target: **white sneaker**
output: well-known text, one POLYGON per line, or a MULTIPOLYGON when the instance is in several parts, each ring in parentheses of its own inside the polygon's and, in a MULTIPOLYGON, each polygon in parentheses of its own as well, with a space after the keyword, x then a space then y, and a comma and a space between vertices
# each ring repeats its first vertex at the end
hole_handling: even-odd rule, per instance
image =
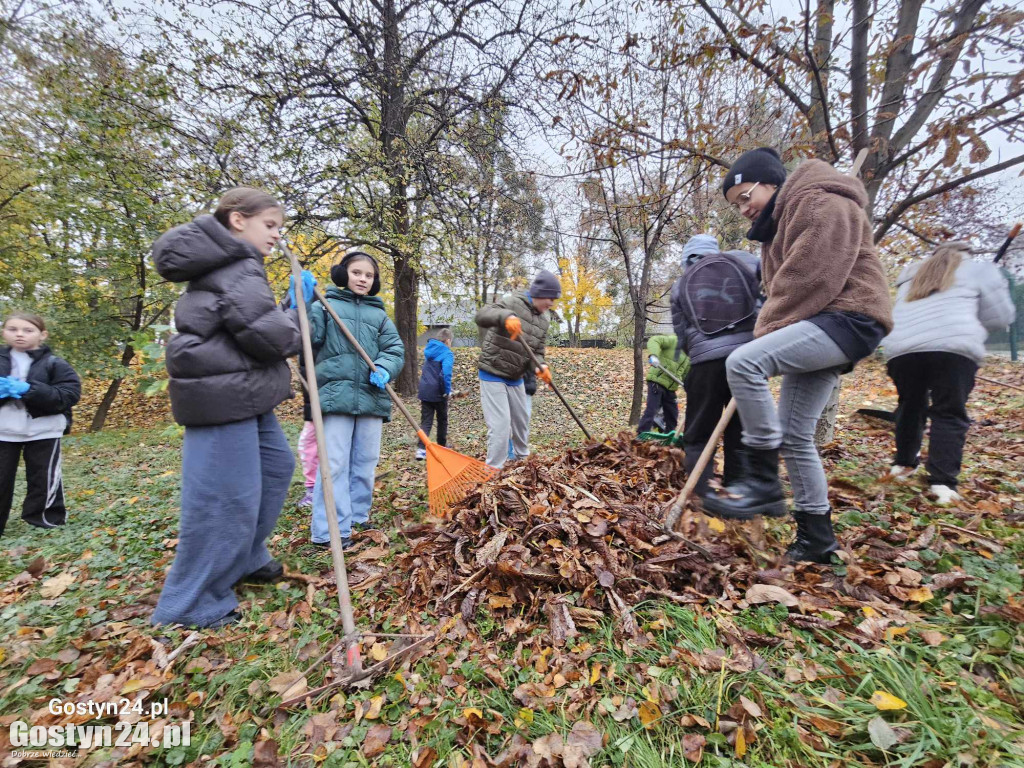
POLYGON ((938 505, 947 505, 961 500, 962 497, 953 489, 944 485, 931 485, 930 490, 937 498, 938 505))
POLYGON ((892 481, 899 483, 905 483, 910 481, 911 477, 915 472, 918 467, 913 467, 894 464, 890 467, 889 474, 892 481))
POLYGON ((426 457, 426 449, 422 447, 416 449, 415 459, 420 460, 424 460, 426 457))

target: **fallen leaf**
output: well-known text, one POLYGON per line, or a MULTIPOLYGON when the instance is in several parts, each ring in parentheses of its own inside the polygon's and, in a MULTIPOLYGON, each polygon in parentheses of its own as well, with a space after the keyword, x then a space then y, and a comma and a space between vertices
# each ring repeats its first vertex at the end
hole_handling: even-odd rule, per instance
POLYGON ((706 739, 704 735, 688 733, 683 735, 682 744, 685 759, 694 763, 698 763, 702 760, 704 748, 706 744, 706 739))
POLYGON ((75 583, 76 577, 74 573, 64 572, 57 576, 47 579, 43 581, 40 589, 40 593, 43 598, 49 599, 57 597, 64 593, 71 584, 75 583))
POLYGON ((934 595, 928 586, 922 586, 911 590, 908 594, 908 599, 915 602, 926 602, 934 598, 934 595))
POLYGON ((278 754, 279 747, 277 742, 273 740, 265 740, 257 742, 254 746, 252 768, 277 768, 281 765, 278 754))
POLYGON ((640 703, 638 710, 638 716, 644 728, 650 730, 660 720, 662 715, 661 710, 658 704, 647 700, 640 703))
POLYGON ((386 746, 392 735, 392 728, 384 724, 376 724, 369 729, 363 740, 362 747, 362 751, 365 757, 372 758, 384 752, 386 746))
POLYGON ((876 690, 870 698, 870 701, 877 709, 885 711, 890 710, 899 710, 907 707, 907 702, 887 692, 880 690, 876 690))
POLYGON ((602 733, 590 721, 577 721, 565 741, 563 753, 563 760, 565 768, 589 768, 589 758, 601 751, 604 739, 602 733))
POLYGON ((900 742, 896 733, 883 718, 876 716, 868 723, 868 732, 872 743, 880 749, 886 750, 900 742))
POLYGON ((385 699, 384 695, 371 697, 369 710, 364 715, 365 719, 373 720, 379 718, 385 699))
POLYGON ((773 602, 779 603, 788 607, 796 607, 800 605, 799 599, 784 588, 773 585, 761 584, 755 584, 748 589, 745 595, 747 602, 754 604, 773 602))
POLYGON ((921 637, 927 645, 935 647, 941 645, 946 638, 941 632, 933 630, 924 630, 919 633, 921 637))

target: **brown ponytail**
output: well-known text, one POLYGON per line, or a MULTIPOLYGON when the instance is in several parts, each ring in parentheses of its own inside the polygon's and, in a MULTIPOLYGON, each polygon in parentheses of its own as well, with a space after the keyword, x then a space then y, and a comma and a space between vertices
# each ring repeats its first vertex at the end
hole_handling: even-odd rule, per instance
POLYGON ((251 187, 240 186, 227 191, 220 199, 213 215, 224 227, 230 229, 230 214, 237 211, 247 218, 255 216, 269 208, 281 208, 281 204, 272 196, 261 190, 251 187))
POLYGON ((914 301, 925 298, 935 293, 947 290, 953 285, 956 270, 960 266, 964 254, 970 252, 970 245, 962 240, 941 244, 930 257, 920 267, 913 279, 906 297, 906 301, 914 301))

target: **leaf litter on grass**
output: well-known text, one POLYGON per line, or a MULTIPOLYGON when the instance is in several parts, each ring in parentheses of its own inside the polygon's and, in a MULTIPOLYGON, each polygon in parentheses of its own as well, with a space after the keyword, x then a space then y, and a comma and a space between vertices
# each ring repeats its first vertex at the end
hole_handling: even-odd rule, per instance
MULTIPOLYGON (((960 679, 929 664, 922 672, 929 690, 972 690, 973 708, 985 713, 986 700, 1017 707, 1015 632, 1005 628, 1024 619, 1019 585, 1009 568, 1020 523, 1020 465, 1024 444, 1012 393, 992 387, 978 390, 967 454, 965 502, 947 511, 934 510, 917 489, 877 485, 887 465, 892 431, 851 413, 865 392, 875 405, 890 405, 894 394, 879 365, 865 364, 844 385, 843 417, 837 441, 823 452, 847 561, 838 568, 779 566, 768 553, 780 553, 789 535, 783 523, 769 525, 767 546, 757 547, 736 523, 706 532, 689 519, 683 534, 712 554, 712 562, 684 542, 662 540, 661 513, 683 482, 680 451, 617 437, 581 448, 569 417, 546 392, 537 398, 535 428, 542 455, 513 466, 454 510, 450 520, 417 522, 422 467, 403 454, 389 457, 393 490, 380 506, 404 521, 398 531, 363 534, 349 564, 360 629, 438 633, 438 642, 367 691, 335 696, 306 713, 256 714, 272 689, 301 682, 294 675, 338 638, 328 631, 334 584, 324 557, 307 554, 301 527, 291 515, 274 551, 287 550, 291 591, 254 590, 244 595, 251 620, 241 632, 204 633, 204 641, 164 672, 160 660, 183 638, 142 645, 154 632, 141 626, 156 595, 127 606, 116 596, 158 576, 173 555, 173 520, 141 571, 96 581, 80 548, 71 555, 30 549, 0 589, 0 605, 44 611, 47 601, 75 600, 106 618, 74 635, 49 622, 22 620, 4 647, 9 700, 23 719, 46 706, 40 695, 15 698, 14 687, 45 689, 78 680, 68 699, 96 699, 115 689, 170 696, 173 713, 217 734, 212 753, 245 764, 275 765, 276 751, 315 763, 349 747, 371 762, 401 753, 411 765, 518 765, 619 764, 638 734, 664 741, 682 724, 677 754, 692 761, 723 749, 745 761, 764 748, 780 715, 779 692, 793 713, 798 741, 823 755, 851 741, 860 765, 883 764, 878 748, 896 754, 921 736, 921 681, 875 679, 856 690, 867 659, 885 659, 914 639, 940 659, 964 659, 960 679), (590 752, 598 742, 590 732, 585 755, 569 749, 571 723, 592 723, 605 753, 590 752), (907 701, 906 709, 878 710, 869 700, 876 689, 907 701), (439 730, 456 733, 451 743, 437 740, 439 730), (227 683, 238 672, 250 675, 240 683, 227 683)), ((625 396, 610 405, 577 381, 600 380, 621 389, 624 357, 551 350, 569 397, 597 433, 612 433, 624 422, 625 396)), ((394 648, 390 639, 370 635, 363 654, 372 659, 394 648)), ((454 437, 468 454, 478 450, 482 432, 468 430, 454 437)), ((453 406, 464 421, 479 420, 479 404, 468 398, 453 406)), ((117 517, 88 548, 95 551, 120 528, 117 517)), ((155 761, 150 749, 121 759, 123 764, 155 761)), ((1006 729, 1000 718, 984 716, 985 730, 1006 729)), ((1018 369, 999 370, 991 376, 1018 382, 1018 369)), ((464 354, 457 379, 475 375, 464 354)), ((306 683, 312 688, 331 678, 314 672, 306 683)), ((393 440, 405 427, 395 421, 385 428, 393 440)), ((97 503, 101 521, 117 506, 97 503)))

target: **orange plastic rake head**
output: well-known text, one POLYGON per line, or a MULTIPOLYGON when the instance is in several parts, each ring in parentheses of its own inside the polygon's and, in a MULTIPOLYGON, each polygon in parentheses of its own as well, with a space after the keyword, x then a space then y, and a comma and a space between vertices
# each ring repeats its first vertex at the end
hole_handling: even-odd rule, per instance
POLYGON ((475 486, 489 479, 498 471, 484 463, 447 448, 431 443, 421 430, 419 437, 424 443, 427 453, 426 463, 429 506, 432 514, 439 517, 444 516, 452 505, 466 497, 475 486))

